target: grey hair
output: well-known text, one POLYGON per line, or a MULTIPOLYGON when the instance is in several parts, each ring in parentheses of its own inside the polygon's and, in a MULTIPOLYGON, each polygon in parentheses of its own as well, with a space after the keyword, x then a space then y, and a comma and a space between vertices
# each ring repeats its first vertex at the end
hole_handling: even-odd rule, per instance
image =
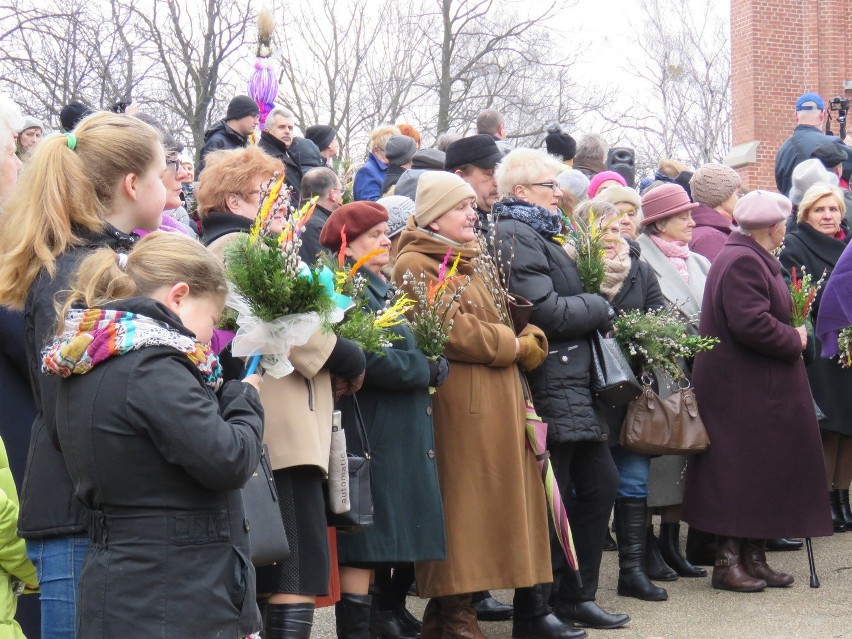
POLYGON ((340 181, 337 175, 332 169, 325 167, 319 167, 309 170, 303 177, 300 186, 302 200, 308 200, 313 197, 326 198, 331 190, 336 188, 340 181))
POLYGON ((24 125, 24 119, 19 106, 13 101, 6 96, 0 95, 0 134, 4 138, 9 137, 20 130, 24 125))
POLYGON ((574 217, 580 219, 583 223, 588 224, 590 217, 590 213, 594 210, 596 221, 600 223, 610 217, 619 215, 619 210, 614 204, 601 200, 591 200, 587 199, 578 205, 574 210, 574 217))
POLYGON ((503 115, 497 110, 489 108, 484 110, 477 116, 476 122, 477 134, 496 134, 499 127, 505 123, 503 115))
POLYGON ((603 162, 605 161, 609 149, 609 145, 600 135, 592 133, 586 133, 579 137, 577 141, 577 146, 574 161, 576 163, 578 159, 594 159, 603 162))
POLYGON ((273 121, 275 117, 281 117, 293 119, 295 117, 292 111, 283 107, 276 107, 268 114, 267 119, 269 121, 273 121))
POLYGON ((440 135, 437 138, 434 146, 438 151, 446 152, 448 146, 463 137, 461 134, 453 132, 448 132, 440 135))

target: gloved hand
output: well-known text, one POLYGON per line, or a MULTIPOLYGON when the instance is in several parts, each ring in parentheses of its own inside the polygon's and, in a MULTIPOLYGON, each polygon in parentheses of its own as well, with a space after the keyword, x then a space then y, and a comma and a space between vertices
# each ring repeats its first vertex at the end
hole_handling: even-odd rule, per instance
POLYGON ((346 338, 338 337, 333 349, 325 363, 324 367, 335 376, 347 379, 353 379, 363 374, 366 367, 366 358, 364 353, 360 347, 354 342, 346 338))
POLYGON ((547 356, 547 351, 546 346, 542 347, 537 335, 530 333, 519 337, 520 348, 518 358, 520 364, 524 370, 529 371, 536 369, 543 363, 547 356))
POLYGON ((365 371, 362 371, 358 376, 352 379, 343 378, 332 374, 331 379, 334 397, 334 401, 338 401, 342 396, 355 394, 362 387, 365 375, 365 371))
POLYGON ((437 388, 444 384, 448 376, 449 370, 449 366, 447 358, 442 355, 436 360, 428 360, 430 375, 429 387, 437 388))
POLYGON ((608 299, 602 295, 601 296, 606 309, 606 319, 605 324, 600 327, 599 330, 605 333, 613 329, 613 325, 618 316, 617 312, 608 299))

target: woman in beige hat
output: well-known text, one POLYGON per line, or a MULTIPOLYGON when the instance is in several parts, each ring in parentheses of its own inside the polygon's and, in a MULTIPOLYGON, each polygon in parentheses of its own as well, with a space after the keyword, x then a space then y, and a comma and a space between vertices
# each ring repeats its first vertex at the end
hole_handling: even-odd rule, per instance
POLYGON ((636 240, 639 232, 639 226, 642 219, 641 199, 639 195, 634 189, 624 186, 616 185, 598 192, 594 200, 611 203, 616 207, 621 215, 618 220, 620 236, 630 240, 636 240))
POLYGON ((519 368, 529 371, 539 366, 547 355, 547 341, 542 331, 530 324, 519 334, 502 322, 491 291, 474 269, 479 250, 476 238, 475 192, 462 178, 449 172, 425 172, 418 183, 415 213, 402 233, 393 281, 411 293, 410 278, 436 283, 448 250, 451 262, 459 255, 458 273, 466 280, 452 280, 445 298, 451 305, 449 316, 453 323, 444 355, 449 359, 449 378, 432 397, 436 461, 445 514, 447 559, 438 561, 425 561, 415 564, 418 594, 431 598, 425 610, 421 639, 456 637, 483 639, 469 593, 482 590, 518 588, 514 636, 529 639, 554 636, 581 637, 586 634, 563 625, 550 614, 518 619, 536 606, 518 600, 531 586, 551 582, 550 548, 545 498, 534 456, 526 450, 524 396, 519 368), (560 625, 560 635, 537 633, 539 623, 560 625))

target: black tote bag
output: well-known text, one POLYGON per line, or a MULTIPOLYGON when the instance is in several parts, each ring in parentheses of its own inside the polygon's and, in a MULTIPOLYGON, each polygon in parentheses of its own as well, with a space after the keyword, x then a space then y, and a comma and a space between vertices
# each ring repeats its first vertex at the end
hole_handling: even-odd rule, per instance
POLYGON ((241 491, 245 516, 244 525, 249 537, 252 563, 257 567, 276 563, 290 557, 290 551, 281 513, 279 500, 266 445, 264 445, 258 467, 241 491))
POLYGON ((591 350, 591 389, 594 395, 608 406, 615 406, 626 405, 641 395, 642 389, 634 374, 629 363, 623 354, 615 338, 602 336, 597 330, 589 339, 591 350))

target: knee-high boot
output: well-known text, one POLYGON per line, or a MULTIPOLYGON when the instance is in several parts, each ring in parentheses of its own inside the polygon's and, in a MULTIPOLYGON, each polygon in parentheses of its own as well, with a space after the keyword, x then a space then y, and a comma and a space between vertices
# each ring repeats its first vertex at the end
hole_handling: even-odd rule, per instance
POLYGON ((678 579, 678 575, 664 560, 660 551, 659 541, 654 534, 652 526, 648 524, 646 534, 645 565, 647 576, 654 581, 674 581, 678 579))
POLYGON ((667 593, 665 589, 658 587, 651 582, 645 568, 645 558, 647 538, 646 526, 648 509, 646 498, 627 498, 619 497, 614 504, 617 514, 615 518, 619 560, 618 594, 622 596, 633 597, 646 601, 662 601, 667 599, 667 593))
POLYGON ((472 606, 470 594, 461 595, 443 596, 438 598, 440 620, 443 630, 441 639, 486 639, 478 625, 476 613, 472 606))
POLYGON ((702 568, 697 567, 690 563, 680 550, 680 523, 661 523, 660 530, 660 548, 661 554, 665 562, 681 577, 707 577, 707 571, 702 568))
POLYGON ((312 628, 314 612, 314 605, 306 603, 296 603, 292 604, 267 604, 267 617, 264 635, 267 639, 309 639, 312 628))
POLYGON ((341 600, 335 604, 336 631, 338 639, 369 639, 370 623, 370 616, 372 600, 371 595, 361 595, 345 593, 341 595, 341 600))

